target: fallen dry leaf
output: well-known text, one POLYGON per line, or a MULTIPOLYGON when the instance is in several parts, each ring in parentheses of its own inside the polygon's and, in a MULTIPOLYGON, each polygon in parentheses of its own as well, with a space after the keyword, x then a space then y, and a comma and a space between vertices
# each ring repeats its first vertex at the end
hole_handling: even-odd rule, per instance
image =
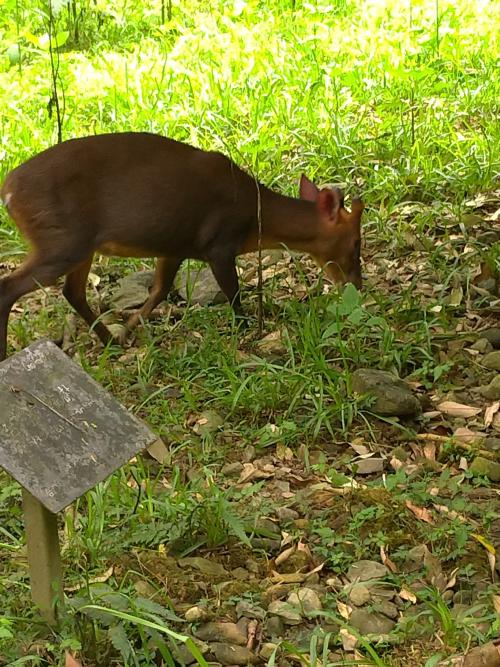
POLYGON ((485 427, 489 427, 493 422, 494 417, 498 412, 500 408, 500 401, 497 401, 485 409, 485 413, 484 420, 485 427))
POLYGON ((258 468, 252 463, 243 463, 243 469, 238 480, 238 484, 246 483, 255 479, 266 479, 272 476, 272 473, 262 470, 258 468))
POLYGON ((339 632, 342 642, 342 646, 345 651, 352 652, 358 644, 358 640, 357 637, 349 633, 347 629, 341 628, 339 632))
POLYGON ((422 508, 415 505, 410 501, 407 500, 405 503, 406 507, 420 520, 430 524, 434 524, 434 521, 430 512, 426 508, 422 508))
POLYGON ((159 437, 154 443, 147 448, 148 454, 154 459, 161 464, 169 464, 171 460, 171 455, 170 451, 163 441, 159 437))
POLYGON ((337 608, 339 613, 344 619, 348 620, 350 616, 351 612, 351 607, 337 600, 337 608))
POLYGON ((434 441, 429 441, 425 442, 423 450, 424 456, 427 460, 430 460, 435 461, 436 457, 436 442, 434 441))
POLYGON ((452 401, 444 401, 437 406, 440 411, 448 416, 468 418, 477 415, 483 410, 480 408, 459 403, 452 401))
POLYGON ((65 667, 83 667, 83 664, 79 661, 74 658, 69 652, 65 652, 65 667))
POLYGON ((297 547, 293 546, 289 548, 284 550, 276 557, 275 561, 275 565, 278 566, 285 562, 289 559, 292 554, 296 552, 296 548, 297 547))
POLYGON ((387 554, 383 545, 380 548, 380 554, 382 563, 393 573, 397 572, 397 567, 395 563, 391 560, 387 554))
POLYGON ((416 604, 417 600, 416 596, 413 592, 408 589, 403 587, 398 594, 401 599, 413 603, 411 604, 416 604))

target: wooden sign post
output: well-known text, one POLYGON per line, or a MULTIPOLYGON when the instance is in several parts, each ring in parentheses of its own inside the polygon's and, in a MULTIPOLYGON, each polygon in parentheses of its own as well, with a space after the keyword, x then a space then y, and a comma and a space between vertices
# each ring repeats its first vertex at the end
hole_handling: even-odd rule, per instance
POLYGON ((32 598, 46 622, 54 623, 63 602, 63 588, 57 517, 57 513, 92 488, 157 439, 156 435, 142 422, 129 412, 54 344, 48 341, 39 341, 0 364, 0 465, 23 486, 23 502, 32 598))

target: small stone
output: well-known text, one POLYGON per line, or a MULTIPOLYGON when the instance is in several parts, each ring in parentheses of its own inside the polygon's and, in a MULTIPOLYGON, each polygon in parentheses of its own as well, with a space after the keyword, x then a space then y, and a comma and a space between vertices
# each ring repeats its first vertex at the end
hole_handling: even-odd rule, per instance
POLYGON ((133 585, 138 595, 145 598, 151 598, 156 595, 156 591, 154 587, 148 582, 143 580, 139 580, 133 585))
POLYGON ((375 369, 358 369, 352 374, 351 381, 352 390, 359 395, 369 394, 375 397, 375 401, 371 409, 376 413, 383 416, 415 416, 421 412, 421 407, 419 402, 412 392, 407 383, 388 372, 375 369))
POLYGON ((198 606, 193 606, 186 611, 184 615, 186 621, 190 623, 195 623, 206 620, 208 616, 208 612, 205 608, 198 606))
POLYGON ((472 590, 460 590, 455 592, 453 596, 453 600, 454 604, 470 605, 472 602, 472 590))
POLYGON ((226 297, 219 286, 209 267, 201 267, 188 263, 181 268, 176 277, 175 282, 175 287, 183 299, 192 304, 198 304, 204 306, 223 303, 227 301, 226 297))
POLYGON ((142 271, 129 274, 118 281, 118 286, 113 292, 110 298, 110 303, 113 308, 120 311, 133 309, 142 306, 149 297, 149 290, 152 286, 154 281, 154 271, 142 271))
POLYGON ((263 643, 259 652, 259 657, 267 661, 269 660, 278 647, 278 645, 270 642, 265 642, 267 643, 263 643))
POLYGON ((497 374, 491 381, 488 385, 478 387, 477 391, 483 396, 488 399, 495 401, 496 400, 500 400, 500 374, 497 374))
POLYGON ((494 452, 500 452, 500 437, 486 437, 482 442, 482 448, 489 451, 494 452))
POLYGON ((244 646, 247 642, 247 637, 235 623, 218 621, 219 622, 209 622, 201 626, 194 631, 194 635, 199 639, 209 642, 224 642, 244 646))
POLYGON ((280 356, 286 354, 286 348, 283 342, 281 331, 275 331, 263 337, 263 338, 256 343, 256 347, 261 354, 269 356, 280 356))
POLYGON ((373 605, 373 609, 378 612, 389 618, 393 619, 397 619, 399 614, 398 608, 394 603, 387 600, 383 600, 378 602, 373 605))
POLYGON ((287 600, 288 604, 296 608, 303 614, 307 614, 314 611, 322 610, 322 604, 317 592, 310 588, 304 587, 298 590, 293 592, 289 595, 287 600))
POLYGON ((266 614, 265 610, 261 607, 253 604, 245 600, 240 600, 236 606, 236 612, 239 618, 243 616, 248 618, 262 620, 264 619, 266 614))
POLYGON ((493 294, 496 292, 496 282, 495 278, 491 277, 486 279, 482 281, 477 284, 478 287, 487 291, 493 294))
POLYGON ((500 463, 490 460, 480 456, 476 456, 469 467, 470 472, 474 475, 481 476, 485 476, 494 482, 500 482, 500 463))
POLYGON ((363 475, 368 475, 384 471, 384 459, 380 458, 371 457, 369 458, 361 459, 356 461, 352 464, 355 469, 356 474, 363 475))
POLYGON ((250 576, 249 571, 242 567, 239 567, 232 570, 231 574, 233 578, 239 581, 244 581, 248 580, 249 576, 250 576))
POLYGON ((210 576, 226 576, 229 574, 221 564, 202 557, 187 557, 179 559, 178 565, 183 568, 191 568, 199 570, 202 574, 210 576))
POLYGON ((127 327, 125 325, 118 323, 111 323, 106 326, 115 340, 116 341, 125 341, 128 331, 127 327))
POLYGON ((493 350, 493 346, 487 338, 478 338, 475 343, 473 343, 470 347, 471 350, 475 350, 481 354, 485 354, 493 350))
POLYGON ((281 541, 277 539, 265 538, 256 537, 249 539, 253 549, 258 550, 263 550, 269 552, 275 552, 279 551, 281 545, 281 541))
POLYGON ((343 586, 342 582, 340 578, 336 576, 331 576, 333 577, 330 577, 326 580, 326 584, 328 587, 338 591, 339 590, 341 590, 343 586))
POLYGON ((353 582, 356 581, 367 581, 376 579, 380 579, 388 575, 389 571, 387 567, 379 562, 367 560, 362 560, 352 564, 346 575, 349 581, 353 582))
POLYGON ((292 509, 287 507, 281 507, 276 510, 275 514, 279 520, 284 522, 289 521, 293 521, 299 518, 299 513, 292 509))
POLYGON ((494 327, 480 332, 481 338, 487 339, 493 347, 495 349, 500 349, 500 328, 494 327))
POLYGON ((236 462, 228 463, 222 467, 221 472, 224 476, 229 477, 234 477, 238 478, 243 470, 244 468, 243 464, 237 460, 236 462))
MULTIPOLYGON (((172 652, 175 659, 176 664, 183 665, 191 665, 196 662, 196 659, 186 645, 179 642, 177 643, 172 642, 172 652)), ((198 641, 194 641, 196 645, 203 655, 208 652, 208 645, 198 641)))
POLYGON ((301 614, 287 602, 277 600, 270 603, 268 607, 268 613, 278 616, 282 619, 285 624, 290 625, 297 625, 301 623, 302 619, 301 614))
POLYGON ((278 616, 270 616, 266 621, 265 628, 267 637, 274 638, 280 639, 284 635, 285 631, 285 626, 282 619, 278 616))
POLYGON ((369 589, 365 586, 361 584, 353 586, 349 594, 349 598, 352 603, 356 606, 360 607, 366 604, 370 601, 371 597, 369 589))
POLYGON ((486 354, 494 349, 491 343, 485 338, 479 338, 475 343, 470 346, 471 349, 477 351, 482 354, 486 354))
POLYGON ((498 371, 500 371, 500 350, 496 350, 485 355, 481 361, 481 364, 486 368, 498 371))
POLYGON ((254 446, 252 445, 247 445, 243 451, 242 460, 245 463, 249 463, 253 461, 256 457, 256 450, 254 446))
POLYGON ((215 643, 210 644, 210 650, 218 661, 224 665, 240 665, 255 664, 261 661, 259 657, 253 653, 245 646, 234 645, 226 643, 215 642, 215 643))
POLYGON ((394 621, 379 613, 357 608, 352 613, 349 619, 349 624, 364 636, 369 635, 385 635, 390 633, 396 625, 394 621))
POLYGON ((257 532, 261 531, 266 537, 280 537, 280 530, 278 525, 273 521, 265 517, 259 517, 256 522, 256 526, 257 532))
POLYGON ((262 574, 263 577, 265 568, 261 567, 257 562, 251 559, 247 559, 245 563, 245 568, 250 572, 257 575, 262 574))

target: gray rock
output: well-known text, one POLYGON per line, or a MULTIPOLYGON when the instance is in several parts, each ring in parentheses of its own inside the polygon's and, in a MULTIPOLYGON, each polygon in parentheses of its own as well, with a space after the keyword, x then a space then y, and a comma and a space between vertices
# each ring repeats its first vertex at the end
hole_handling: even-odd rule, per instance
POLYGON ((240 600, 236 606, 236 612, 239 618, 243 616, 252 619, 264 620, 266 614, 265 610, 261 607, 244 600, 240 600))
POLYGON ((376 473, 383 472, 384 468, 384 459, 373 457, 361 459, 354 462, 353 465, 356 469, 356 474, 363 475, 368 475, 376 473))
POLYGON ((322 603, 316 591, 307 587, 303 587, 293 592, 288 596, 287 602, 298 610, 302 614, 307 614, 314 611, 318 611, 322 609, 322 603))
POLYGON ((285 625, 282 619, 278 616, 270 616, 266 621, 265 625, 266 635, 271 638, 280 638, 284 636, 285 630, 285 625))
POLYGON ((353 373, 351 380, 353 391, 359 394, 366 394, 373 395, 375 399, 372 409, 375 413, 385 416, 413 416, 419 414, 421 410, 420 403, 411 391, 407 383, 388 372, 374 369, 359 369, 353 373))
POLYGON ((357 608, 352 613, 349 620, 349 624, 364 636, 369 635, 387 635, 393 630, 396 624, 394 621, 379 613, 357 608))
POLYGON ((361 560, 351 565, 346 575, 349 581, 353 582, 356 581, 362 582, 376 579, 380 579, 386 576, 389 572, 388 568, 379 562, 367 560, 361 560))
POLYGON ((485 338, 479 338, 472 346, 471 344, 471 349, 475 350, 482 354, 486 354, 494 349, 491 343, 485 338))
POLYGON ((256 448, 252 445, 247 445, 244 450, 243 453, 242 458, 243 462, 248 463, 252 461, 256 458, 256 448))
POLYGON ((493 370, 500 371, 500 350, 496 350, 485 355, 481 361, 481 364, 485 367, 493 370))
POLYGON ((276 650, 278 646, 278 644, 268 642, 263 643, 259 652, 259 657, 266 661, 268 661, 276 650))
POLYGON ((394 603, 387 600, 382 601, 378 602, 373 605, 373 609, 378 612, 389 618, 393 619, 397 619, 399 614, 398 607, 394 603))
POLYGON ((220 288, 209 267, 199 267, 188 264, 180 268, 175 280, 175 287, 183 299, 190 303, 205 306, 212 304, 219 304, 227 301, 226 297, 220 288))
POLYGON ((493 452, 500 452, 500 437, 488 437, 483 440, 481 445, 483 449, 493 452))
POLYGON ((191 653, 184 643, 174 643, 172 649, 173 655, 177 664, 185 666, 193 664, 197 660, 191 653))
POLYGON ((469 605, 469 607, 472 603, 473 598, 472 597, 472 590, 459 590, 453 594, 453 600, 454 604, 469 605))
POLYGON ((236 462, 228 463, 222 467, 221 472, 224 476, 229 477, 239 477, 244 468, 243 464, 237 460, 236 462))
POLYGON ((276 514, 277 518, 281 521, 293 521, 299 518, 299 513, 291 508, 285 507, 281 507, 276 509, 276 514))
POLYGON ((216 642, 211 644, 210 645, 210 649, 217 661, 218 661, 224 665, 240 665, 255 664, 260 662, 260 658, 249 650, 246 646, 242 646, 216 642))
POLYGON ((500 463, 488 459, 477 455, 472 462, 469 468, 470 472, 477 476, 482 475, 487 477, 494 482, 500 482, 500 463))
POLYGON ((480 334, 481 338, 487 339, 493 347, 495 349, 500 349, 500 328, 495 327, 485 330, 481 331, 480 334))
POLYGON ((491 277, 493 278, 488 278, 478 283, 477 286, 478 287, 487 291, 493 294, 497 293, 496 292, 496 282, 495 278, 491 277))
POLYGON ((137 308, 144 304, 148 297, 150 288, 153 284, 154 276, 154 271, 142 271, 129 274, 118 281, 118 286, 112 293, 110 297, 110 305, 117 310, 124 310, 137 308))
POLYGON ((477 391, 483 396, 488 399, 495 401, 496 400, 500 400, 500 374, 497 374, 491 381, 488 385, 478 387, 477 391))
POLYGON ((194 635, 199 639, 209 642, 224 642, 238 645, 245 646, 247 642, 247 637, 235 623, 218 621, 216 622, 209 622, 202 625, 194 631, 194 635))
POLYGON ((248 559, 245 563, 245 568, 251 573, 264 576, 264 569, 266 568, 261 567, 258 562, 252 559, 248 559))
POLYGON ((370 601, 371 597, 370 591, 367 587, 362 584, 354 585, 350 591, 349 596, 350 601, 356 606, 362 606, 366 604, 370 601))
POLYGON ((241 567, 237 567, 231 571, 231 574, 234 579, 241 581, 246 581, 251 576, 249 572, 245 568, 241 567))
POLYGON ((285 354, 287 349, 282 339, 281 331, 277 330, 268 334, 256 343, 256 348, 258 349, 259 353, 265 356, 281 356, 285 354))
POLYGON ((186 621, 190 623, 196 623, 207 619, 208 615, 207 611, 204 607, 198 606, 194 606, 185 611, 184 617, 186 621))
POLYGON ((301 613, 294 607, 293 607, 287 602, 277 600, 270 603, 268 607, 268 613, 280 617, 286 625, 297 625, 301 623, 302 619, 301 613))

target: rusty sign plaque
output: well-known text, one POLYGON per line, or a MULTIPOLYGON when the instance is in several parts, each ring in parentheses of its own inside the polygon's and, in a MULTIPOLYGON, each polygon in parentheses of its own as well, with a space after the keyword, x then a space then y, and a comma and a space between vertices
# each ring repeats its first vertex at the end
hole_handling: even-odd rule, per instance
POLYGON ((104 479, 139 452, 155 441, 157 437, 146 425, 135 417, 54 344, 48 341, 39 341, 0 364, 0 465, 51 512, 58 512, 104 479))

